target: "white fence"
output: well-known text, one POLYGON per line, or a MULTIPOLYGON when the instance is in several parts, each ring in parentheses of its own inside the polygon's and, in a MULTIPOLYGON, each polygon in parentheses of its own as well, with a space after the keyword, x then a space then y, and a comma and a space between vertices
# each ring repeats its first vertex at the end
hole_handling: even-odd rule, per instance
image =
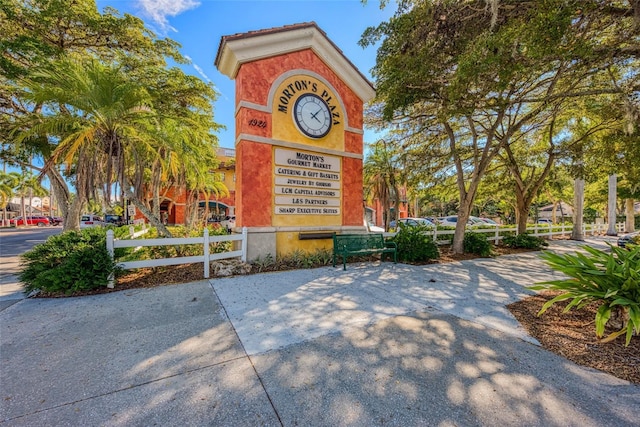
MULTIPOLYGON (((107 249, 112 259, 114 259, 114 253, 116 248, 127 248, 136 247, 159 246, 192 245, 197 244, 203 246, 203 255, 135 261, 130 261, 118 263, 118 267, 125 269, 129 269, 164 266, 195 263, 204 263, 204 278, 209 278, 210 274, 210 261, 240 257, 243 262, 246 262, 247 254, 247 229, 244 227, 241 234, 223 235, 218 235, 210 236, 207 228, 204 229, 204 235, 200 237, 176 238, 140 239, 130 240, 115 240, 113 230, 107 230, 107 249), (240 250, 231 251, 220 253, 210 253, 210 244, 230 241, 242 241, 240 250)), ((113 287, 113 283, 109 283, 109 287, 113 287)))
MULTIPOLYGON (((527 232, 530 232, 533 236, 546 237, 569 235, 573 232, 573 224, 550 225, 535 224, 527 228, 527 232)), ((486 240, 493 241, 495 245, 508 234, 513 233, 517 234, 517 227, 503 227, 497 226, 494 228, 466 228, 467 232, 491 234, 486 240)), ((451 243, 456 230, 440 230, 434 229, 428 233, 433 236, 433 240, 440 245, 451 243), (441 236, 449 236, 442 240, 441 236)), ((607 224, 583 224, 583 233, 592 235, 606 233, 608 226, 607 224)), ((616 223, 616 231, 619 233, 624 232, 624 223, 616 223)), ((392 237, 397 233, 384 233, 385 237, 392 237)))
MULTIPOLYGON (((124 269, 130 269, 196 263, 203 263, 204 278, 210 278, 210 261, 240 257, 243 262, 247 262, 247 228, 243 227, 241 234, 209 236, 209 230, 205 228, 203 237, 118 240, 114 239, 114 230, 107 230, 107 250, 113 260, 115 248, 120 248, 198 244, 203 246, 203 255, 135 261, 119 262, 118 266, 124 269), (210 254, 210 243, 240 241, 242 249, 220 253, 210 254)), ((573 228, 572 224, 566 225, 542 225, 538 224, 527 229, 528 233, 532 231, 534 236, 549 237, 556 235, 563 235, 570 234, 573 228)), ((517 233, 516 227, 506 228, 497 226, 496 228, 473 228, 466 230, 478 233, 491 233, 488 239, 496 244, 508 233, 517 233)), ((436 244, 449 244, 456 230, 434 230, 431 233, 436 244), (451 236, 447 239, 441 239, 440 236, 451 236)), ((584 234, 590 234, 605 233, 608 227, 606 224, 584 224, 583 229, 584 234)), ((619 232, 624 232, 624 223, 618 223, 615 228, 619 232)), ((134 234, 138 236, 147 233, 146 228, 134 234)), ((385 237, 393 236, 397 233, 384 233, 385 237)), ((108 286, 113 288, 113 279, 108 286)))

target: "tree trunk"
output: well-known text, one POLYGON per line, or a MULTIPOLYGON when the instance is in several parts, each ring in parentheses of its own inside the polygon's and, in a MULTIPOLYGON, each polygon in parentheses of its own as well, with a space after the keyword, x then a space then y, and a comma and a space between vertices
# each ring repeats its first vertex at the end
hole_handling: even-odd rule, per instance
POLYGON ((571 239, 575 240, 584 241, 583 224, 584 194, 584 189, 585 183, 584 179, 576 178, 574 182, 574 201, 573 224, 573 228, 571 236, 571 239))
POLYGON ((625 232, 629 233, 635 231, 634 203, 634 199, 628 197, 625 201, 625 232))
MULTIPOLYGON (((23 226, 26 226, 27 224, 27 218, 26 211, 25 200, 24 195, 21 195, 21 213, 23 221, 23 226)), ((16 223, 16 228, 17 226, 17 221, 16 223)))
POLYGON ((151 211, 139 200, 131 190, 131 188, 125 176, 123 176, 123 180, 122 187, 126 195, 130 202, 134 204, 139 211, 148 219, 152 226, 156 227, 160 236, 167 237, 173 237, 169 231, 161 221, 160 218, 155 217, 151 211))
POLYGON ((608 227, 606 235, 613 236, 617 236, 616 225, 616 212, 617 190, 617 174, 609 175, 608 186, 608 227))
POLYGON ((29 216, 32 216, 33 214, 33 188, 30 187, 29 190, 29 216))
POLYGON ((462 254, 464 251, 464 237, 466 230, 466 225, 468 221, 470 215, 470 211, 472 206, 473 198, 467 198, 464 202, 460 204, 458 211, 458 215, 457 219, 455 232, 452 243, 452 252, 456 254, 462 254))
POLYGON ((65 220, 62 222, 67 222, 70 200, 70 194, 67 185, 58 170, 51 168, 47 170, 46 174, 51 184, 51 190, 54 195, 60 210, 60 215, 65 220))
POLYGON ((520 210, 520 213, 517 219, 517 234, 522 234, 526 233, 528 216, 523 213, 523 212, 527 211, 528 213, 528 207, 524 207, 523 210, 520 210))
POLYGON ((516 212, 517 230, 517 234, 523 234, 526 232, 528 216, 530 205, 527 200, 523 191, 522 191, 517 184, 515 189, 516 201, 516 212))
POLYGON ((63 226, 63 231, 80 230, 80 219, 82 211, 84 204, 80 196, 76 195, 73 199, 70 205, 68 206, 67 215, 64 219, 63 226))
POLYGON ((554 201, 552 207, 552 215, 551 219, 553 224, 556 224, 557 222, 557 215, 556 211, 558 203, 557 201, 554 201))

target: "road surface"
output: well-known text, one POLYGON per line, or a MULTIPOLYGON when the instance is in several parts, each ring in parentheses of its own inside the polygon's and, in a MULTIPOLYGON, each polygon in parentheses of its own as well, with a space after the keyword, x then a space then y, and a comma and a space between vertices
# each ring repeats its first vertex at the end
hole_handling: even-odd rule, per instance
POLYGON ((45 241, 49 236, 61 233, 63 227, 58 226, 54 227, 39 227, 13 228, 6 228, 0 229, 0 311, 20 300, 24 298, 21 285, 19 283, 17 277, 20 267, 20 255, 36 245, 45 241))

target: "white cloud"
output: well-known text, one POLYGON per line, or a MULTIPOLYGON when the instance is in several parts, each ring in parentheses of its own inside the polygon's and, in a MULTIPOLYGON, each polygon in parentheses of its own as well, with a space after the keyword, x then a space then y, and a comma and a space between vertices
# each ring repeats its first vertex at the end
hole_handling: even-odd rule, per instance
POLYGON ((185 59, 187 59, 198 73, 208 82, 211 82, 210 78, 208 77, 204 71, 199 65, 195 64, 190 56, 186 55, 184 55, 185 59))
POLYGON ((193 66, 198 73, 208 82, 210 82, 211 81, 200 66, 196 64, 193 64, 193 66))
POLYGON ((169 24, 168 17, 176 16, 185 11, 198 7, 201 3, 196 0, 138 0, 138 3, 144 14, 152 20, 164 31, 168 30, 177 31, 169 24))

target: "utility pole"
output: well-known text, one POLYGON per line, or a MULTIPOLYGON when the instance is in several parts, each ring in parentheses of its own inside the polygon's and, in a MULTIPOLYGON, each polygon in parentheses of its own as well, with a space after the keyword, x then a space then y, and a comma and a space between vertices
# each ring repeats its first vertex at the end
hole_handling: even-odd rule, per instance
POLYGON ((608 180, 608 227, 606 235, 611 236, 617 236, 616 225, 616 213, 617 191, 617 174, 610 174, 608 180))

